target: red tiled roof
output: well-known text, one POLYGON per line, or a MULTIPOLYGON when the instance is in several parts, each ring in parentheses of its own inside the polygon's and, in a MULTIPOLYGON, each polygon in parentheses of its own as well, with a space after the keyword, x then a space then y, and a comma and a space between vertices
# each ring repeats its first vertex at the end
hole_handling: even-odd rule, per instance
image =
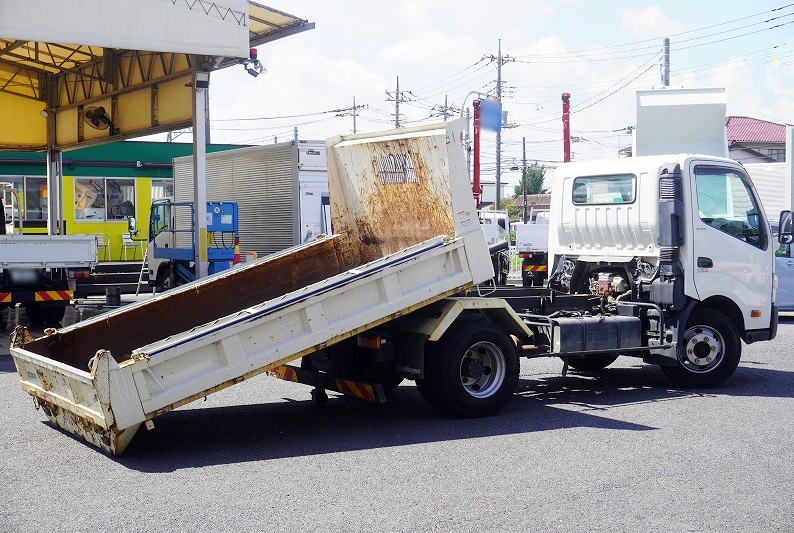
POLYGON ((757 143, 785 143, 785 125, 744 116, 728 116, 726 119, 726 132, 728 143, 730 144, 746 142, 757 143))

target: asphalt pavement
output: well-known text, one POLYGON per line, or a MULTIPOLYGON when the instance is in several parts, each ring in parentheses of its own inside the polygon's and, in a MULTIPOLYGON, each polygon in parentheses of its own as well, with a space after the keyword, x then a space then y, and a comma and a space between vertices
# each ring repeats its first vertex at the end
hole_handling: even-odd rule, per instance
POLYGON ((451 418, 426 406, 410 381, 399 387, 384 406, 367 405, 334 396, 324 408, 310 403, 308 387, 261 376, 155 419, 155 430, 139 432, 123 457, 112 458, 53 427, 19 386, 5 336, 0 338, 0 532, 81 531, 272 531, 276 532, 387 531, 794 531, 794 321, 784 319, 776 341, 745 346, 742 362, 731 380, 717 390, 674 389, 658 369, 625 356, 599 375, 561 374, 558 360, 523 361, 519 391, 500 415, 474 420, 451 418))

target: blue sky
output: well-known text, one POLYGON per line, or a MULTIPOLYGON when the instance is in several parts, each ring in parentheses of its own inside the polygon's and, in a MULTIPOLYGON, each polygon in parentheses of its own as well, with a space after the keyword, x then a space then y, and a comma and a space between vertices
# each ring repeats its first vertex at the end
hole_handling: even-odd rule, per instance
MULTIPOLYGON (((264 3, 317 23, 317 29, 260 47, 259 54, 268 72, 254 79, 238 67, 214 74, 211 90, 213 142, 271 143, 275 134, 283 140, 297 123, 301 138, 322 138, 352 129, 352 117, 330 113, 285 119, 236 121, 227 119, 297 115, 351 106, 353 95, 364 106, 357 123, 360 131, 387 129, 392 123, 393 104, 385 101, 385 90, 394 90, 395 76, 399 74, 401 89, 414 91, 414 101, 400 106, 406 121, 431 120, 432 106, 443 104, 445 95, 457 106, 469 90, 494 90, 495 64, 482 56, 496 53, 497 39, 502 38, 503 52, 517 59, 503 67, 507 120, 515 125, 503 134, 505 168, 520 156, 522 135, 527 138, 529 160, 561 160, 560 92, 571 92, 573 109, 583 108, 572 115, 573 134, 584 139, 573 146, 575 160, 613 156, 618 147, 631 143, 628 134, 612 131, 633 124, 634 90, 659 87, 659 54, 662 36, 671 35, 671 87, 727 87, 729 114, 747 115, 783 122, 794 122, 794 6, 782 1, 728 2, 512 1, 493 3, 445 0, 414 2, 292 0, 288 2, 269 1, 264 3)), ((483 173, 493 175, 494 145, 492 133, 483 139, 483 173)), ((511 182, 517 177, 508 170, 502 177, 511 182)))

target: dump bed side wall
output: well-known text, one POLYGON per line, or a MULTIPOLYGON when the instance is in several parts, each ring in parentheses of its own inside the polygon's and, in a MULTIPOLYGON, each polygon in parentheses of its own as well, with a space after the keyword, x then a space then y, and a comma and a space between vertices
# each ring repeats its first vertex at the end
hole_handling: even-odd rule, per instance
POLYGON ((345 261, 340 252, 340 237, 333 237, 302 246, 288 253, 275 256, 271 259, 224 273, 211 281, 188 285, 150 301, 102 316, 54 335, 41 338, 25 346, 28 350, 81 369, 86 369, 89 359, 100 349, 109 350, 118 361, 127 359, 132 349, 178 333, 260 303, 345 271, 355 265, 345 261))

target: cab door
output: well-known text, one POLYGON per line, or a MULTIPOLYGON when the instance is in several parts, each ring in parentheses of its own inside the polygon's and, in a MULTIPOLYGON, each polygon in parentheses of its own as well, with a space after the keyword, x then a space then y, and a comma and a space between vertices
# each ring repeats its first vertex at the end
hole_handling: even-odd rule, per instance
POLYGON ((701 301, 713 296, 724 296, 736 303, 742 312, 746 329, 762 329, 768 327, 771 314, 771 296, 773 272, 773 257, 775 245, 771 240, 768 223, 751 181, 741 167, 709 161, 700 162, 695 160, 690 165, 692 201, 694 282, 701 301))
POLYGON ((779 308, 783 310, 794 310, 794 257, 792 257, 792 244, 780 244, 775 253, 775 273, 778 277, 778 286, 776 296, 776 303, 779 308))

